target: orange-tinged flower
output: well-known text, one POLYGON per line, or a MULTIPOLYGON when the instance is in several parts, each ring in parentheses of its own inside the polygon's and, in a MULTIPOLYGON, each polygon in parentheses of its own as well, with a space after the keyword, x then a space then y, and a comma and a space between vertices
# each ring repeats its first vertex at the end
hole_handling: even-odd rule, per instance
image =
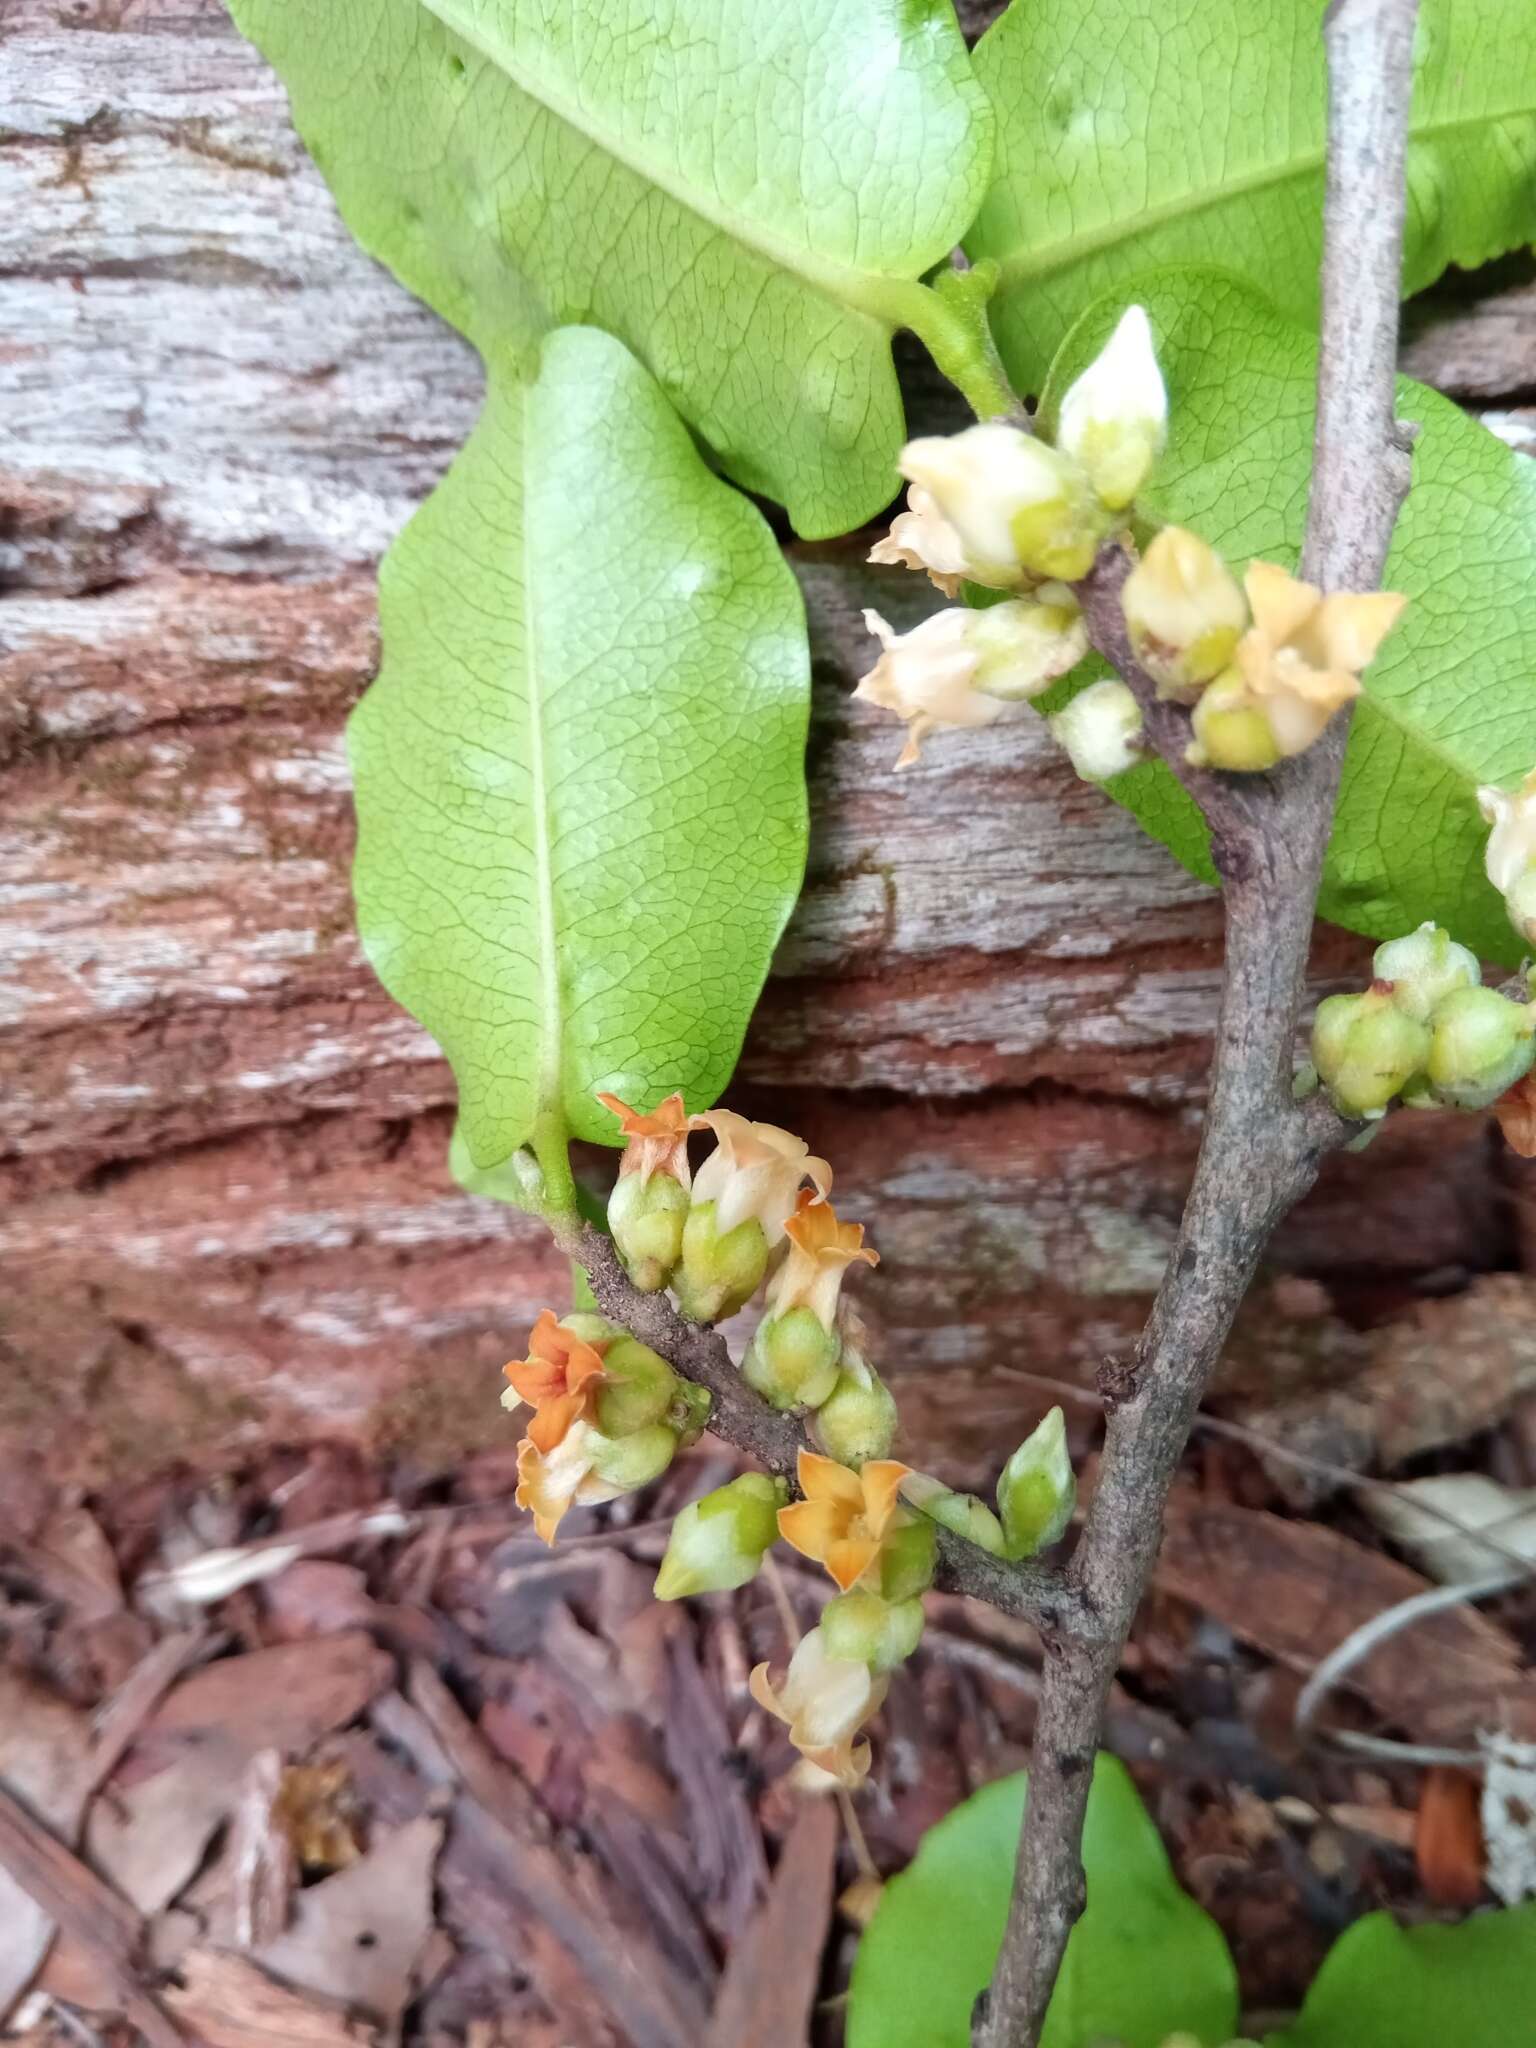
POLYGON ((755 1667, 748 1684, 756 1702, 789 1726, 791 1741, 804 1757, 851 1791, 867 1776, 871 1761, 869 1741, 853 1741, 860 1727, 881 1707, 887 1688, 887 1678, 874 1676, 866 1663, 828 1657, 820 1627, 805 1636, 795 1651, 780 1687, 773 1686, 767 1663, 755 1667))
POLYGON ((636 1112, 613 1093, 599 1093, 596 1099, 619 1119, 622 1134, 628 1141, 619 1169, 620 1178, 637 1173, 643 1185, 658 1171, 680 1183, 686 1190, 691 1178, 686 1142, 690 1131, 699 1126, 701 1120, 687 1116, 682 1093, 675 1093, 661 1101, 651 1113, 636 1112))
POLYGON ((624 1489, 601 1480, 591 1469, 590 1446, 591 1423, 581 1420, 574 1422, 546 1452, 529 1435, 523 1439, 518 1448, 516 1506, 532 1513, 537 1534, 547 1545, 554 1545, 558 1524, 571 1505, 593 1505, 616 1498, 624 1489))
POLYGON ((798 1194, 795 1213, 785 1221, 785 1233, 789 1241, 789 1253, 768 1286, 765 1306, 769 1315, 781 1315, 796 1307, 810 1307, 826 1330, 832 1330, 844 1271, 857 1259, 872 1266, 878 1264, 878 1253, 863 1244, 863 1226, 840 1222, 830 1202, 807 1188, 798 1194))
POLYGON ((869 1460, 857 1473, 831 1459, 802 1449, 798 1457, 798 1481, 805 1498, 779 1511, 779 1534, 801 1553, 823 1564, 841 1591, 847 1592, 875 1563, 898 1510, 898 1490, 910 1468, 895 1460, 869 1460))
POLYGON ((711 1129, 718 1141, 715 1151, 703 1162, 693 1189, 695 1207, 715 1203, 715 1229, 722 1236, 751 1217, 761 1225, 769 1249, 781 1241, 802 1181, 809 1178, 823 1196, 830 1191, 833 1172, 826 1161, 811 1155, 804 1140, 771 1124, 753 1122, 732 1111, 718 1110, 706 1112, 698 1121, 711 1129))
POLYGON ((533 1405, 535 1412, 527 1428, 527 1439, 540 1453, 549 1454, 562 1442, 575 1424, 593 1419, 598 1382, 604 1374, 601 1351, 564 1327, 550 1309, 542 1312, 530 1336, 528 1358, 508 1364, 503 1370, 518 1401, 533 1405))

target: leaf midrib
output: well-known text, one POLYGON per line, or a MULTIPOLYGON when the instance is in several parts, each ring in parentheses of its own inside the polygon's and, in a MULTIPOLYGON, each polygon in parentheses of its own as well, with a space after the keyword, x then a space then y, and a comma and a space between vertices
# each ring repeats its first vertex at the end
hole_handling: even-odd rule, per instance
MULTIPOLYGON (((993 259, 999 262, 1001 286, 1050 274, 1130 238, 1174 221, 1202 213, 1231 200, 1321 172, 1325 159, 1322 145, 1301 155, 1199 192, 1190 191, 1133 215, 1122 215, 1068 239, 993 259)), ((1412 126, 1409 145, 1459 131, 1536 116, 1536 104, 1412 126)))
POLYGON ((537 1113, 542 1116, 562 1108, 560 1087, 562 1018, 550 836, 550 810, 541 696, 538 685, 537 607, 533 585, 529 477, 529 454, 532 429, 532 390, 526 386, 522 394, 521 475, 521 541, 524 625, 523 656, 529 732, 530 805, 535 859, 534 889, 537 909, 540 1005, 540 1048, 537 1113))
POLYGON ((421 0, 421 4, 454 35, 489 61, 524 94, 573 131, 707 225, 776 266, 791 273, 841 307, 867 315, 889 329, 904 325, 911 311, 911 294, 922 289, 913 279, 890 273, 858 270, 821 259, 802 246, 784 242, 761 227, 732 214, 722 203, 711 206, 703 195, 688 188, 675 172, 659 167, 603 129, 589 114, 566 103, 547 83, 521 68, 507 49, 492 47, 491 41, 455 19, 454 0, 421 0))

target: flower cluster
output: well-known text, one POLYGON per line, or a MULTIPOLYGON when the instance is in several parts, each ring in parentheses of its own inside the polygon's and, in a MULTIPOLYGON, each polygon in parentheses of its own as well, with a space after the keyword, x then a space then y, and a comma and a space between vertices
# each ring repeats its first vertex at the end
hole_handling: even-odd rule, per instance
POLYGON ((510 1384, 502 1403, 515 1410, 526 1403, 534 1409, 519 1447, 517 1505, 532 1512, 539 1536, 552 1545, 560 1520, 570 1506, 600 1503, 650 1483, 666 1469, 678 1449, 698 1439, 708 1413, 708 1395, 679 1377, 659 1355, 601 1316, 576 1312, 561 1320, 545 1309, 531 1332, 527 1357, 504 1368, 510 1384))
POLYGON ((1270 562, 1253 562, 1239 585, 1216 551, 1187 529, 1168 527, 1158 534, 1124 584, 1121 602, 1133 651, 1164 697, 1193 705, 1190 764, 1241 772, 1264 771, 1312 746, 1335 712, 1361 692, 1360 676, 1404 607, 1405 599, 1386 593, 1324 595, 1270 562))
MULTIPOLYGON (((675 1519, 655 1587, 662 1600, 746 1585, 779 1539, 824 1565, 839 1590, 776 1682, 766 1663, 752 1673, 753 1697, 786 1723, 803 1756, 846 1787, 860 1783, 870 1764, 864 1728, 883 1700, 890 1672, 914 1651, 923 1631, 922 1595, 932 1581, 939 1528, 948 1528, 1002 1557, 1023 1558, 1061 1537, 1076 1495, 1059 1409, 1011 1457, 997 1488, 998 1513, 889 1457, 897 1426, 896 1405, 868 1356, 866 1330, 840 1294, 849 1266, 877 1262, 860 1226, 840 1220, 829 1199, 832 1169, 793 1134, 722 1110, 690 1118, 679 1095, 644 1113, 603 1095, 627 1142, 607 1212, 614 1243, 637 1289, 671 1288, 684 1312, 705 1323, 733 1314, 766 1282, 763 1314, 739 1369, 768 1406, 803 1417, 813 1442, 797 1459, 798 1500, 781 1477, 749 1472, 687 1506, 675 1519), (694 1177, 686 1154, 689 1133, 709 1129, 717 1144, 694 1177)), ((527 1357, 507 1367, 507 1405, 533 1407, 518 1454, 518 1500, 550 1542, 567 1507, 606 1500, 653 1480, 706 1423, 709 1397, 633 1336, 597 1314, 545 1312, 533 1328, 527 1357)))
MULTIPOLYGON (((1145 311, 1133 305, 1059 405, 1054 445, 1006 421, 986 421, 952 436, 916 439, 903 449, 899 467, 910 483, 907 506, 868 559, 920 569, 951 599, 968 583, 1008 595, 986 609, 944 609, 900 636, 874 611, 864 615, 883 652, 855 693, 903 717, 909 732, 898 768, 917 760, 923 739, 936 728, 989 725, 1013 704, 1038 697, 1085 656, 1090 641, 1076 590, 1113 532, 1131 549, 1126 517, 1167 441, 1168 401, 1145 311)), ((1239 772, 1264 771, 1313 744, 1337 710, 1360 693, 1360 677, 1405 603, 1389 593, 1325 595, 1274 564, 1253 562, 1240 584, 1206 541, 1180 527, 1158 532, 1124 584, 1121 600, 1132 652, 1161 695, 1191 707, 1190 765, 1239 772)), ((1142 712, 1126 682, 1110 677, 1084 688, 1050 726, 1083 778, 1103 782, 1135 765, 1141 754, 1142 712)), ((1535 883, 1525 913, 1536 926, 1535 883)))
POLYGON ((1312 1060, 1317 1076, 1342 1116, 1378 1120, 1399 1097, 1410 1106, 1479 1110, 1492 1106, 1529 1072, 1536 1058, 1536 1006, 1482 985, 1478 959, 1430 922, 1416 932, 1378 948, 1373 960, 1374 983, 1366 991, 1329 997, 1318 1006, 1312 1034, 1312 1060))
MULTIPOLYGON (((1128 309, 1103 351, 1070 388, 1061 405, 1054 445, 1006 421, 984 422, 951 436, 918 438, 903 448, 899 467, 909 482, 908 506, 870 554, 870 562, 921 569, 951 599, 966 582, 1008 595, 983 609, 944 609, 900 636, 874 611, 864 617, 884 650, 856 693, 905 719, 909 734, 898 767, 917 760, 923 740, 936 728, 988 725, 1014 704, 1038 697, 1088 652, 1087 631, 1072 583, 1089 573, 1100 545, 1143 485, 1167 438, 1167 398, 1143 308, 1128 309)), ((1124 685, 1114 685, 1120 740, 1087 739, 1082 760, 1108 775, 1131 763, 1124 736, 1124 685)), ((1090 722, 1107 708, 1101 692, 1090 722)))

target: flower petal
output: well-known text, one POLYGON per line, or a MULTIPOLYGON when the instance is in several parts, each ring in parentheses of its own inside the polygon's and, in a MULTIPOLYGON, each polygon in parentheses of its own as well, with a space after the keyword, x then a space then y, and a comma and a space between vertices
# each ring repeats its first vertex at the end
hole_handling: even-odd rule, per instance
POLYGON ((865 1497, 859 1476, 837 1461, 803 1448, 797 1458, 797 1477, 801 1490, 809 1501, 836 1501, 849 1511, 858 1512, 863 1509, 865 1497))
POLYGON ((826 1560, 833 1545, 839 1541, 848 1521, 848 1510, 831 1500, 804 1500, 786 1506, 778 1511, 779 1534, 803 1555, 819 1562, 826 1560))

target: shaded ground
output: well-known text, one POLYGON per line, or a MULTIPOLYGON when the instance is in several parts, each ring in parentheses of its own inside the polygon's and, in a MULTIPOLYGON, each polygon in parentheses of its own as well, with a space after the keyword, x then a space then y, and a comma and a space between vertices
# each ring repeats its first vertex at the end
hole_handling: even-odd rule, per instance
MULTIPOLYGON (((1030 1629, 958 1600, 934 1598, 924 1647, 892 1684, 854 1837, 835 1802, 804 1790, 781 1731, 748 1701, 751 1664, 784 1656, 785 1622, 769 1582, 678 1609, 649 1597, 667 1515, 733 1469, 707 1442, 648 1495, 569 1521, 579 1533, 548 1554, 509 1503, 515 1474, 507 1440, 444 1477, 326 1447, 274 1452, 234 1475, 173 1475, 87 1501, 63 1498, 20 1462, 0 1475, 0 2005, 30 2043, 119 2043, 407 2043, 527 2048, 835 2043, 859 1917, 931 1823, 969 1791, 1027 1761, 1040 1650, 1030 1629)), ((1156 1592, 1143 1611, 1115 1699, 1108 1741, 1133 1767, 1186 1885, 1223 1924, 1238 1957, 1249 2024, 1293 2005, 1338 1929, 1380 1903, 1413 1917, 1456 1912, 1484 1897, 1474 1783, 1454 1770, 1349 1759, 1295 1741, 1291 1720, 1301 1677, 1348 1631, 1425 1583, 1387 1553, 1354 1497, 1332 1493, 1321 1469, 1282 1468, 1289 1502, 1248 1443, 1205 1434, 1187 1459, 1156 1592)), ((1536 1599, 1527 1586, 1482 1614, 1458 1607, 1367 1659, 1324 1718, 1444 1746, 1494 1723, 1536 1734, 1536 1599)), ((1536 1482, 1536 1401, 1515 1396, 1470 1445, 1445 1442, 1456 1411, 1479 1414, 1474 1375, 1448 1374, 1439 1448, 1416 1465, 1478 1466, 1514 1485, 1536 1482)), ((790 1559, 781 1580, 801 1627, 811 1623, 825 1583, 790 1559)), ((1080 1400, 1071 1420, 1090 1486, 1094 1417, 1080 1400)), ((1530 1305, 1462 1300, 1485 1319, 1530 1305)), ((1283 1434, 1302 1442, 1305 1401, 1283 1434)))

